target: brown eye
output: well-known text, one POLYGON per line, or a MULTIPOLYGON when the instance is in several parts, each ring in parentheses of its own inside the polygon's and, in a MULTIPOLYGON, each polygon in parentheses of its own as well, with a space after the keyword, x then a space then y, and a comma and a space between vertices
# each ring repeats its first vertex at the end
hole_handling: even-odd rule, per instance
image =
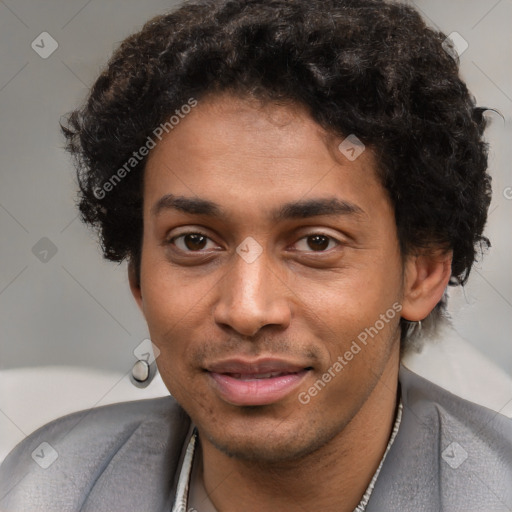
POLYGON ((302 238, 295 244, 297 249, 302 252, 302 251, 309 252, 319 252, 317 253, 325 252, 341 244, 339 241, 332 237, 321 233, 314 234, 308 235, 302 238))
POLYGON ((308 238, 308 247, 309 247, 314 251, 318 251, 318 250, 322 251, 326 250, 329 244, 329 238, 323 235, 312 235, 306 238, 308 238))
POLYGON ((201 233, 187 233, 174 237, 168 242, 177 246, 181 251, 186 252, 198 252, 203 250, 207 246, 210 239, 205 235, 201 233))
POLYGON ((207 237, 199 234, 189 234, 184 236, 184 243, 188 249, 194 251, 203 249, 206 244, 207 237))

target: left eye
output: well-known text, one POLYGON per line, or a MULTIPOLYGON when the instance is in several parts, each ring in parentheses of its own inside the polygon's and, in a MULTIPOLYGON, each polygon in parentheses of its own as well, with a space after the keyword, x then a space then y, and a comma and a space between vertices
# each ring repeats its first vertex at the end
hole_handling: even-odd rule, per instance
POLYGON ((298 245, 301 243, 305 244, 307 247, 302 250, 317 252, 324 252, 334 247, 330 246, 331 242, 336 246, 340 244, 335 239, 329 236, 321 234, 313 234, 302 238, 295 244, 298 245))

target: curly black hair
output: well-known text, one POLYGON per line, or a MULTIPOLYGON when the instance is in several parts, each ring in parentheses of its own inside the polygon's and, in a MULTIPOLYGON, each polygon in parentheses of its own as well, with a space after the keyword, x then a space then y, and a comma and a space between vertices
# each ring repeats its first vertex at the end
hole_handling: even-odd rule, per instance
POLYGON ((142 233, 142 182, 146 156, 133 161, 134 151, 144 146, 155 129, 194 98, 195 102, 211 94, 226 92, 270 102, 294 102, 305 106, 314 120, 331 133, 343 136, 354 134, 376 153, 379 175, 394 205, 399 240, 403 255, 419 249, 453 250, 451 285, 465 284, 478 252, 490 246, 489 240, 482 235, 491 196, 491 179, 487 172, 487 146, 483 139, 485 119, 458 73, 458 62, 445 35, 427 27, 417 11, 406 5, 378 0, 196 0, 148 21, 139 32, 128 37, 119 46, 94 84, 83 106, 69 113, 60 125, 66 138, 66 149, 74 156, 79 185, 79 207, 83 221, 98 229, 105 258, 115 261, 130 260, 139 271, 142 233), (124 167, 123 179, 112 183, 112 177, 124 167), (133 170, 125 168, 131 158, 133 170))

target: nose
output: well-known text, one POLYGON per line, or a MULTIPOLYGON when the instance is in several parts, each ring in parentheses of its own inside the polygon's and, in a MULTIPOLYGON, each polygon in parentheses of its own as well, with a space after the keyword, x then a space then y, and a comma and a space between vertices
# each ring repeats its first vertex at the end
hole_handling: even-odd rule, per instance
POLYGON ((218 300, 215 306, 214 315, 215 322, 224 328, 228 327, 245 336, 255 336, 260 329, 266 326, 277 326, 283 329, 289 326, 291 318, 290 302, 287 298, 287 287, 285 283, 270 266, 268 258, 262 253, 256 261, 249 263, 236 254, 231 268, 221 281, 218 288, 218 300))

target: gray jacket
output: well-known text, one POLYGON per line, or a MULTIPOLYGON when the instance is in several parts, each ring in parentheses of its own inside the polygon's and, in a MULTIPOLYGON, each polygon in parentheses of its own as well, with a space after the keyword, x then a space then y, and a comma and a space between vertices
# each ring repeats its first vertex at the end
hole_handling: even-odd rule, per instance
MULTIPOLYGON (((8 456, 0 468, 0 512, 66 512, 70 511, 93 512, 170 512, 173 503, 183 446, 191 421, 171 396, 161 398, 121 403, 74 413, 58 419, 42 427, 22 441, 8 456)), ((400 372, 403 412, 399 432, 383 466, 367 507, 367 512, 479 512, 512 511, 512 420, 485 408, 459 398, 401 366, 400 372)))

